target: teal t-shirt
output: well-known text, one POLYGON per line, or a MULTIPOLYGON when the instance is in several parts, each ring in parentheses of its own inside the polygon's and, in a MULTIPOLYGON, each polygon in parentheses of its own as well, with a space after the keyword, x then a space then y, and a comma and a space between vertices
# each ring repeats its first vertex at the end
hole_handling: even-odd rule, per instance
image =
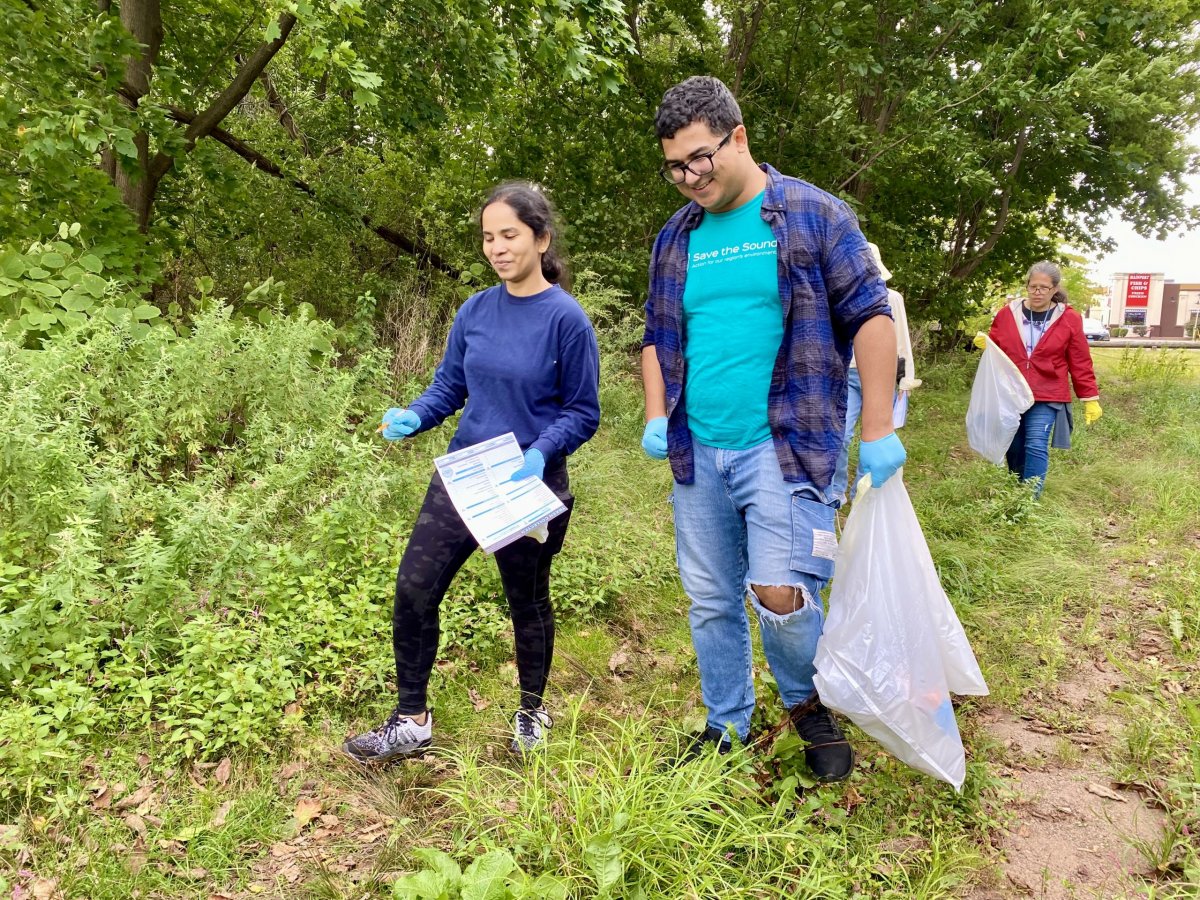
POLYGON ((762 193, 741 206, 723 213, 705 213, 700 225, 690 234, 688 267, 683 300, 686 372, 685 397, 689 426, 697 441, 709 446, 731 449, 747 449, 769 439, 768 396, 772 372, 783 339, 783 316, 778 287, 776 240, 768 224, 761 217, 762 193))

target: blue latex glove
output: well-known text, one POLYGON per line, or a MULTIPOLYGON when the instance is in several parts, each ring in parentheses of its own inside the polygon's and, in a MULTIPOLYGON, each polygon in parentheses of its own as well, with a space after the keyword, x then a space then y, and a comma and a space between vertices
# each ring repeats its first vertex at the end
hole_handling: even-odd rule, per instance
POLYGON ((661 460, 667 458, 667 417, 656 417, 647 422, 641 443, 646 454, 652 458, 661 460))
POLYGON ((535 448, 531 448, 524 453, 522 466, 510 477, 509 481, 517 481, 532 477, 542 478, 545 466, 545 458, 541 451, 535 448))
POLYGON ((411 435, 421 427, 421 421, 419 416, 411 410, 398 408, 390 408, 384 415, 380 431, 385 439, 393 441, 402 439, 411 435))
POLYGON ((907 455, 905 449, 896 434, 893 432, 874 441, 860 443, 859 454, 859 467, 862 472, 870 474, 872 487, 880 487, 905 463, 907 455))

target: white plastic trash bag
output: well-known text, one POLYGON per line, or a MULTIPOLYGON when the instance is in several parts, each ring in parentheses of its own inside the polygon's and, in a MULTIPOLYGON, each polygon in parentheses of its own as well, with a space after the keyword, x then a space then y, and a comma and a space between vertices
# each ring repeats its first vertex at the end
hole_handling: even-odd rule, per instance
POLYGON ((1020 424, 1021 416, 1034 402, 1032 391, 1019 369, 991 339, 987 338, 973 383, 966 419, 966 428, 970 446, 983 457, 996 464, 1001 464, 1020 424))
POLYGON ((869 475, 860 480, 856 501, 846 523, 838 552, 827 621, 815 655, 816 685, 822 703, 847 717, 906 764, 960 788, 965 778, 965 757, 949 693, 983 695, 989 692, 964 632, 939 581, 922 532, 902 480, 902 469, 881 488, 871 488, 869 475))

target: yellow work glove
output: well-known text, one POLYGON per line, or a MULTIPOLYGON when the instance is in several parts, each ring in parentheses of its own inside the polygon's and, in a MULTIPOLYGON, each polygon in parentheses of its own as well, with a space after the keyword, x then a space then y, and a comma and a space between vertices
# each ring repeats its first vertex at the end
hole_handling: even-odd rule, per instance
POLYGON ((1098 400, 1087 400, 1083 402, 1085 423, 1090 426, 1096 422, 1103 414, 1102 408, 1098 400))
POLYGON ((986 346, 986 335, 982 332, 977 332, 973 340, 973 344, 975 348, 982 351, 986 346))

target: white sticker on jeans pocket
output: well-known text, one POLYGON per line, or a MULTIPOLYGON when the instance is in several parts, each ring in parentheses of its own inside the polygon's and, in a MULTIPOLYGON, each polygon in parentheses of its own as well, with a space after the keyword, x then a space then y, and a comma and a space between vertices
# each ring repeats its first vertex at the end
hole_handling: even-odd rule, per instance
POLYGON ((813 556, 835 561, 837 549, 837 541, 834 532, 822 530, 812 529, 813 556))

